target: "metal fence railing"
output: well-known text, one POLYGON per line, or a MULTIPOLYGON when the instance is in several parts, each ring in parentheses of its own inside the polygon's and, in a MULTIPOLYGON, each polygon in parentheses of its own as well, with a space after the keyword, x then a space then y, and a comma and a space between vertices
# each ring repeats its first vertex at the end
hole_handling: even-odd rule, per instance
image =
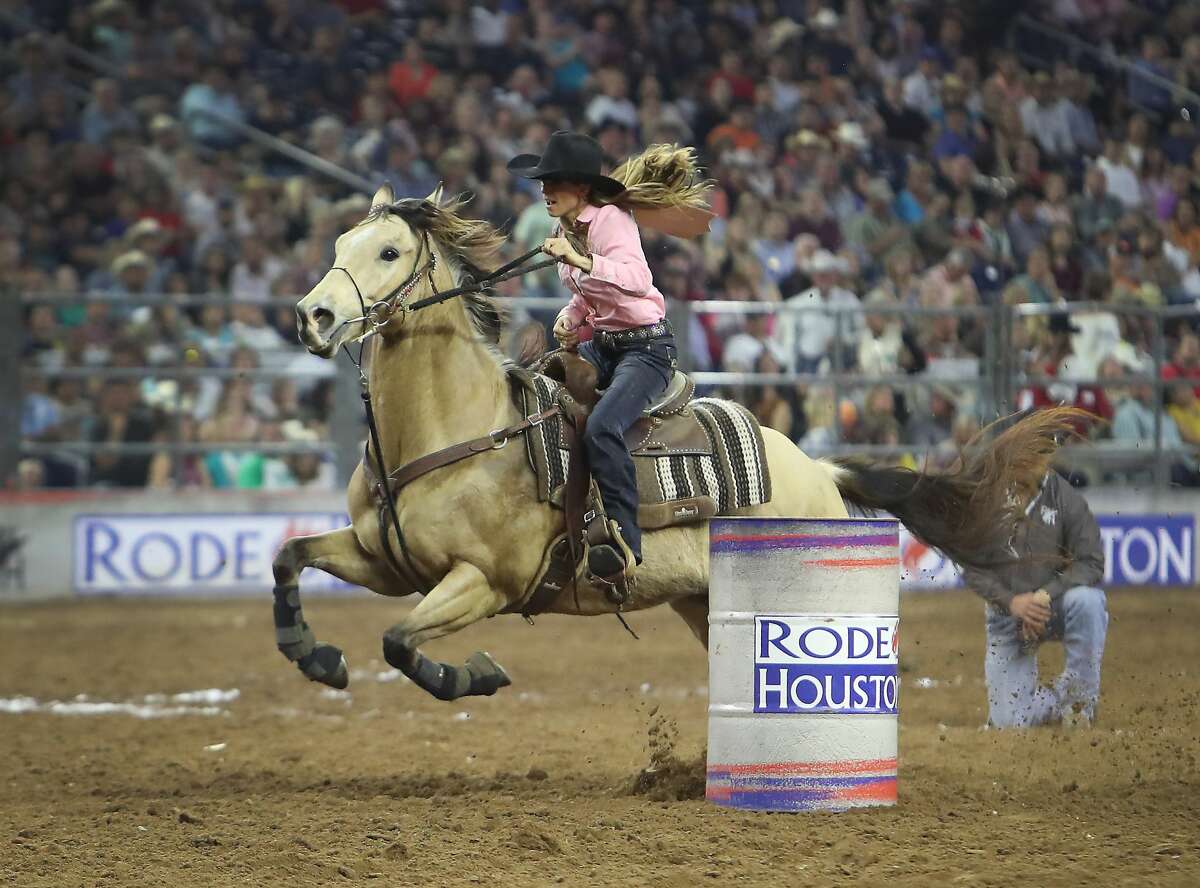
MULTIPOLYGON (((1170 343, 1181 329, 1200 327, 1200 308, 1097 304, 992 306, 939 309, 915 307, 801 305, 795 300, 783 303, 709 301, 669 303, 683 368, 692 373, 701 392, 751 402, 768 386, 799 406, 807 397, 827 406, 862 405, 880 388, 903 400, 909 413, 922 418, 932 391, 950 389, 963 412, 984 423, 1028 406, 1061 401, 1088 389, 1114 394, 1138 386, 1153 421, 1153 432, 1143 440, 1114 439, 1101 424, 1087 441, 1064 448, 1062 463, 1099 482, 1135 478, 1169 484, 1176 464, 1194 462, 1196 449, 1169 436, 1165 397, 1174 383, 1164 380, 1170 343), (953 329, 948 341, 972 343, 955 358, 929 353, 919 364, 864 367, 858 360, 862 342, 897 324, 916 342, 937 344, 936 329, 953 329), (705 365, 695 350, 716 329, 727 343, 734 332, 746 335, 748 316, 770 315, 769 329, 754 330, 783 359, 772 373, 745 366, 705 365), (1035 346, 1044 336, 1047 317, 1068 314, 1083 330, 1071 338, 1081 351, 1059 371, 1048 367, 1035 346), (816 329, 822 330, 828 344, 818 363, 805 362, 797 344, 816 329), (1121 358, 1119 374, 1097 360, 1109 354, 1121 358)), ((89 483, 87 469, 100 457, 205 458, 214 453, 252 453, 270 459, 312 452, 337 465, 337 481, 344 484, 358 461, 364 432, 356 372, 349 362, 322 361, 306 354, 287 329, 274 349, 259 352, 248 366, 201 360, 185 333, 153 361, 80 363, 56 353, 52 360, 38 360, 37 331, 27 327, 38 306, 66 315, 77 307, 102 304, 118 315, 131 317, 168 307, 185 315, 215 305, 232 307, 241 304, 224 296, 163 296, 132 299, 103 294, 28 294, 0 302, 0 400, 10 408, 0 419, 0 473, 10 483, 20 459, 65 460, 82 469, 80 483, 89 483), (282 439, 277 428, 257 437, 197 438, 197 404, 201 387, 209 406, 239 380, 249 385, 269 409, 275 384, 311 392, 323 385, 325 410, 312 425, 324 431, 320 438, 282 439), (48 390, 72 389, 72 408, 103 418, 106 387, 130 383, 160 418, 154 434, 145 440, 116 441, 102 435, 22 435, 22 421, 48 390)), ((827 434, 805 438, 810 455, 855 454, 922 464, 932 458, 944 462, 956 454, 952 442, 846 440, 840 422, 829 414, 827 434)), ((564 299, 502 298, 510 313, 509 331, 548 324, 564 299)), ((281 299, 258 307, 290 310, 295 299, 281 299)), ((60 331, 70 341, 72 328, 64 323, 60 331)))
POLYGON ((218 295, 196 296, 163 295, 127 297, 106 293, 72 294, 38 293, 0 299, 9 309, 0 311, 0 352, 21 357, 12 374, 0 374, 0 386, 19 409, 0 433, 0 453, 4 458, 4 480, 12 480, 21 459, 39 459, 60 485, 73 477, 80 486, 90 485, 104 460, 140 460, 139 469, 158 459, 168 465, 177 484, 185 483, 190 457, 203 460, 219 453, 230 463, 314 454, 323 462, 338 463, 337 476, 348 477, 357 431, 356 377, 350 378, 350 392, 337 365, 308 356, 295 340, 294 332, 281 330, 272 347, 260 347, 271 338, 265 316, 255 329, 244 328, 240 339, 228 313, 245 304, 270 311, 291 308, 295 301, 251 302, 218 295), (199 438, 200 420, 210 413, 214 419, 236 390, 237 396, 268 411, 260 427, 261 410, 243 422, 213 422, 213 433, 199 438), (285 386, 299 397, 315 397, 320 386, 335 389, 323 402, 289 413, 275 386, 285 386), (55 346, 41 341, 29 322, 38 309, 53 313, 55 346), (200 312, 213 305, 227 309, 216 331, 206 331, 199 323, 200 312), (134 408, 122 415, 123 431, 107 422, 113 398, 129 399, 134 408), (206 353, 205 341, 223 338, 221 354, 246 356, 232 365, 206 353), (168 333, 155 326, 155 312, 170 311, 174 320, 168 333), (90 323, 78 313, 103 307, 107 319, 90 323), (98 349, 79 345, 90 334, 104 344, 98 349))

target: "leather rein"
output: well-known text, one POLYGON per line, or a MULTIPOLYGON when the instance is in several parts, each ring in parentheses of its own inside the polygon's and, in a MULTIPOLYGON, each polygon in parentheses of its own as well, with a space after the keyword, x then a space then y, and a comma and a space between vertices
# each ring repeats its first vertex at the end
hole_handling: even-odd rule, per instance
POLYGON ((397 313, 413 312, 464 295, 483 292, 501 282, 555 265, 557 261, 552 259, 525 266, 527 262, 542 252, 541 248, 534 249, 480 278, 446 291, 438 291, 434 279, 438 257, 432 248, 428 231, 423 231, 422 250, 429 256, 424 264, 415 266, 411 274, 385 296, 368 306, 361 291, 351 272, 343 266, 330 267, 344 273, 354 287, 362 312, 362 316, 344 321, 342 325, 359 322, 367 325, 365 332, 354 340, 360 344, 357 358, 351 354, 347 343, 342 347, 359 372, 360 391, 369 430, 369 450, 374 452, 374 471, 377 475, 376 483, 391 522, 404 563, 397 559, 388 540, 387 529, 380 520, 381 541, 390 564, 401 577, 407 579, 423 596, 430 590, 414 563, 399 521, 395 501, 395 492, 433 470, 481 453, 502 448, 508 441, 558 414, 562 409, 557 405, 505 428, 493 430, 486 436, 466 441, 418 458, 389 473, 384 462, 367 377, 362 368, 363 350, 367 339, 381 332, 397 313), (409 304, 404 303, 421 281, 426 276, 433 294, 409 304))

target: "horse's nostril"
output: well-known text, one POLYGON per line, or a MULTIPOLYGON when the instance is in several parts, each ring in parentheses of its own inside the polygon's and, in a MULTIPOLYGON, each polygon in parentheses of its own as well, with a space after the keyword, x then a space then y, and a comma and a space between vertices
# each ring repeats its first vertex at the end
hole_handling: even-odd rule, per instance
POLYGON ((319 307, 312 310, 312 318, 318 330, 322 335, 326 334, 333 325, 334 321, 334 316, 332 312, 324 308, 319 307))

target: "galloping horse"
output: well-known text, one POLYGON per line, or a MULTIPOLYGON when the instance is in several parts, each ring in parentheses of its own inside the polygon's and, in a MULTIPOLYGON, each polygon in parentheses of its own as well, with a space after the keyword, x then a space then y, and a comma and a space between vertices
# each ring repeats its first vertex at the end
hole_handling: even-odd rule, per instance
MULTIPOLYGON (((395 522, 377 506, 361 463, 347 487, 351 527, 286 541, 273 561, 278 648, 310 678, 341 689, 349 680, 341 650, 316 641, 301 612, 298 579, 303 567, 312 566, 383 595, 402 596, 418 591, 412 577, 422 577, 429 590, 415 608, 383 635, 386 662, 441 699, 492 693, 510 680, 487 654, 476 653, 461 667, 428 660, 418 647, 502 611, 526 595, 550 542, 563 531, 564 515, 539 499, 523 446, 500 447, 428 473, 406 486, 395 496, 395 522)), ((440 188, 427 198, 396 201, 389 185, 377 191, 367 218, 336 240, 336 264, 297 306, 299 337, 312 354, 332 359, 344 344, 369 336, 369 365, 365 377, 378 426, 383 461, 390 470, 449 446, 522 421, 497 350, 500 317, 489 299, 473 293, 410 312, 416 299, 458 286, 464 274, 487 268, 504 239, 490 224, 460 217, 457 203, 442 204, 440 188)), ((932 475, 860 462, 813 461, 780 432, 762 429, 773 489, 770 502, 735 513, 767 517, 847 517, 845 502, 894 513, 920 538, 967 565, 1016 517, 1015 503, 1039 484, 1072 411, 1037 413, 964 457, 955 473, 932 475)), ((644 561, 624 611, 669 604, 707 645, 708 527, 705 522, 647 532, 644 561)), ((546 611, 580 615, 608 614, 617 610, 601 590, 581 581, 573 591, 564 590, 546 611)))

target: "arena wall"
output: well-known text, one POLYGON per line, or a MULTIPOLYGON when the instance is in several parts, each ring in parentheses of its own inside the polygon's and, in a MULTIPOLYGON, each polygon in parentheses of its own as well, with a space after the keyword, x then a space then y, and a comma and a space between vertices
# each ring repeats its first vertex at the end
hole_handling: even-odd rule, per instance
MULTIPOLYGON (((69 597, 146 595, 224 597, 266 595, 272 585, 270 567, 273 552, 290 536, 319 532, 348 524, 342 492, 176 492, 7 493, 0 498, 0 602, 69 597)), ((1085 490, 1100 523, 1107 557, 1105 585, 1193 587, 1197 575, 1196 496, 1171 492, 1117 488, 1085 490)), ((940 554, 901 531, 902 588, 906 591, 946 589, 962 585, 957 568, 940 554)), ((349 594, 356 590, 312 569, 303 578, 306 594, 349 594)))

